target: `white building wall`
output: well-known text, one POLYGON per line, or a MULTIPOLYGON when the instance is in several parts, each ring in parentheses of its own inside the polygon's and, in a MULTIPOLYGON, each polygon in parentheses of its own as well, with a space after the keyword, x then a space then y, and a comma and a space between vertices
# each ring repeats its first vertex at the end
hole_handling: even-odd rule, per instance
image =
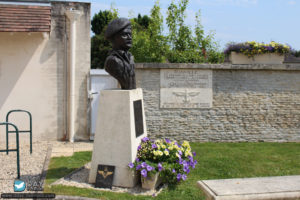
MULTIPOLYGON (((83 10, 83 14, 77 24, 77 32, 76 71, 76 100, 75 111, 76 115, 75 120, 75 139, 80 140, 89 138, 88 130, 87 113, 88 102, 87 95, 87 77, 90 67, 90 3, 56 2, 52 3, 51 30, 50 35, 44 37, 43 33, 12 33, 0 32, 0 122, 5 121, 5 117, 7 112, 12 109, 25 109, 32 113, 33 121, 33 135, 34 139, 50 140, 59 140, 66 139, 67 127, 67 91, 68 42, 69 35, 66 27, 68 27, 68 21, 65 15, 65 10, 72 8, 83 10)), ((14 121, 20 129, 25 129, 28 121, 17 113, 14 121)), ((0 126, 0 139, 3 137, 5 128, 0 126)))

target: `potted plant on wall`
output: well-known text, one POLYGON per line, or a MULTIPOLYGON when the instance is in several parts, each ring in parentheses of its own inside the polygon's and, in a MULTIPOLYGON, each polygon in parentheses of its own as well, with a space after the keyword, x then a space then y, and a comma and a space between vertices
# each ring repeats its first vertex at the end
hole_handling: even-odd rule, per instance
POLYGON ((142 188, 150 190, 155 189, 161 182, 169 184, 176 184, 187 179, 187 176, 192 168, 193 170, 198 161, 194 160, 195 152, 192 152, 188 141, 184 141, 180 144, 175 141, 171 141, 168 139, 163 139, 152 141, 146 137, 142 139, 141 143, 138 148, 137 156, 136 160, 128 165, 131 170, 136 171, 141 174, 141 178, 142 188))
POLYGON ((232 64, 282 64, 284 60, 284 55, 290 52, 290 48, 289 46, 274 42, 273 41, 268 44, 255 42, 256 41, 250 41, 252 42, 238 43, 229 43, 226 48, 224 52, 226 56, 229 56, 229 58, 232 64))

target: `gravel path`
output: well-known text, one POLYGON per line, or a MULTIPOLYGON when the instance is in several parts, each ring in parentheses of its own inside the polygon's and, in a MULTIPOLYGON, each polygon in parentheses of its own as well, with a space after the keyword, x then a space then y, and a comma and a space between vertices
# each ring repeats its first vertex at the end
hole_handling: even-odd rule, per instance
MULTIPOLYGON (((48 142, 42 141, 44 142, 33 142, 33 152, 34 153, 30 154, 29 149, 29 142, 24 143, 24 142, 20 144, 20 172, 21 176, 20 179, 26 182, 27 189, 23 192, 30 192, 30 186, 34 186, 34 190, 42 189, 44 175, 43 170, 48 148, 51 149, 48 142)), ((17 176, 17 163, 16 158, 17 152, 9 152, 9 156, 4 152, 0 152, 0 163, 1 167, 0 174, 0 189, 1 193, 6 193, 13 192, 13 183, 17 176)), ((0 144, 0 149, 3 150, 5 149, 5 145, 2 141, 0 144)), ((15 148, 15 144, 13 142, 10 146, 10 148, 15 148)))
POLYGON ((112 187, 112 189, 96 188, 95 188, 93 184, 89 184, 88 182, 88 178, 90 169, 90 163, 87 164, 81 168, 62 178, 51 184, 52 185, 61 185, 72 186, 80 188, 86 188, 103 191, 117 192, 120 193, 129 193, 135 195, 150 195, 155 196, 161 192, 163 188, 167 187, 166 186, 160 187, 156 190, 148 190, 142 189, 138 184, 136 187, 132 188, 112 187))

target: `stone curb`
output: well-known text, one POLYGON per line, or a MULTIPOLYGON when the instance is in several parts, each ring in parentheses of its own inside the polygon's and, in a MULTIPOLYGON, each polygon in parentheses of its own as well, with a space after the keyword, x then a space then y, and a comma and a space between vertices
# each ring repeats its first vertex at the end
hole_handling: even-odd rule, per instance
POLYGON ((78 196, 70 196, 60 195, 56 195, 56 198, 54 199, 63 200, 100 200, 98 199, 93 198, 89 198, 78 196))

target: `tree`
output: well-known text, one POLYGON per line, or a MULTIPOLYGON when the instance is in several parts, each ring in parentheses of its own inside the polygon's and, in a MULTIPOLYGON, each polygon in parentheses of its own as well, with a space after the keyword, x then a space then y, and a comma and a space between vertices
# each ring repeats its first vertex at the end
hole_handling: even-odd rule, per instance
POLYGON ((142 27, 140 28, 147 29, 148 27, 150 22, 150 18, 146 15, 145 14, 142 18, 141 13, 140 15, 139 13, 137 18, 134 18, 134 22, 140 25, 142 27))
POLYGON ((185 13, 189 0, 181 0, 177 6, 173 0, 168 9, 167 24, 169 29, 168 42, 171 46, 171 50, 167 56, 170 62, 182 63, 189 62, 193 63, 206 62, 222 62, 224 58, 223 54, 220 52, 218 52, 217 43, 213 41, 215 33, 211 32, 205 37, 203 26, 201 25, 201 21, 200 10, 196 15, 196 20, 195 35, 194 37, 191 28, 184 24, 186 16, 185 13))
POLYGON ((141 25, 137 22, 139 21, 134 19, 132 21, 132 27, 133 45, 131 51, 135 58, 135 62, 163 62, 166 60, 165 53, 168 49, 166 42, 166 38, 162 35, 163 25, 163 19, 162 15, 160 11, 159 1, 156 2, 151 11, 151 15, 150 15, 148 28, 140 29, 141 25))
MULTIPOLYGON (((206 35, 202 25, 200 11, 196 15, 196 25, 193 33, 192 29, 189 26, 185 25, 186 14, 185 14, 189 0, 178 0, 179 2, 177 5, 173 0, 168 8, 166 21, 169 31, 167 36, 163 35, 163 17, 161 13, 161 9, 157 0, 151 11, 150 16, 138 14, 137 18, 131 18, 133 43, 130 51, 134 56, 136 62, 152 62, 191 63, 200 63, 207 62, 214 63, 223 62, 224 58, 224 54, 218 50, 218 43, 214 41, 214 32, 210 32, 206 35)), ((118 11, 112 8, 108 11, 100 11, 92 18, 92 30, 96 35, 92 37, 91 62, 92 68, 103 68, 105 60, 111 48, 111 44, 105 39, 104 34, 107 24, 118 16, 118 11)))
POLYGON ((117 10, 113 8, 110 9, 112 10, 107 10, 101 11, 100 9, 99 13, 95 14, 91 22, 91 26, 92 31, 96 34, 91 38, 91 68, 93 69, 100 68, 100 69, 104 68, 104 66, 105 60, 108 54, 112 47, 111 46, 110 42, 105 39, 104 34, 104 33, 109 22, 116 18, 117 18, 118 14, 117 10))
POLYGON ((100 35, 104 29, 108 24, 111 20, 117 18, 118 15, 117 10, 116 10, 113 8, 110 9, 112 10, 107 10, 101 11, 101 10, 93 16, 93 18, 91 22, 91 29, 94 33, 96 35, 100 35))

